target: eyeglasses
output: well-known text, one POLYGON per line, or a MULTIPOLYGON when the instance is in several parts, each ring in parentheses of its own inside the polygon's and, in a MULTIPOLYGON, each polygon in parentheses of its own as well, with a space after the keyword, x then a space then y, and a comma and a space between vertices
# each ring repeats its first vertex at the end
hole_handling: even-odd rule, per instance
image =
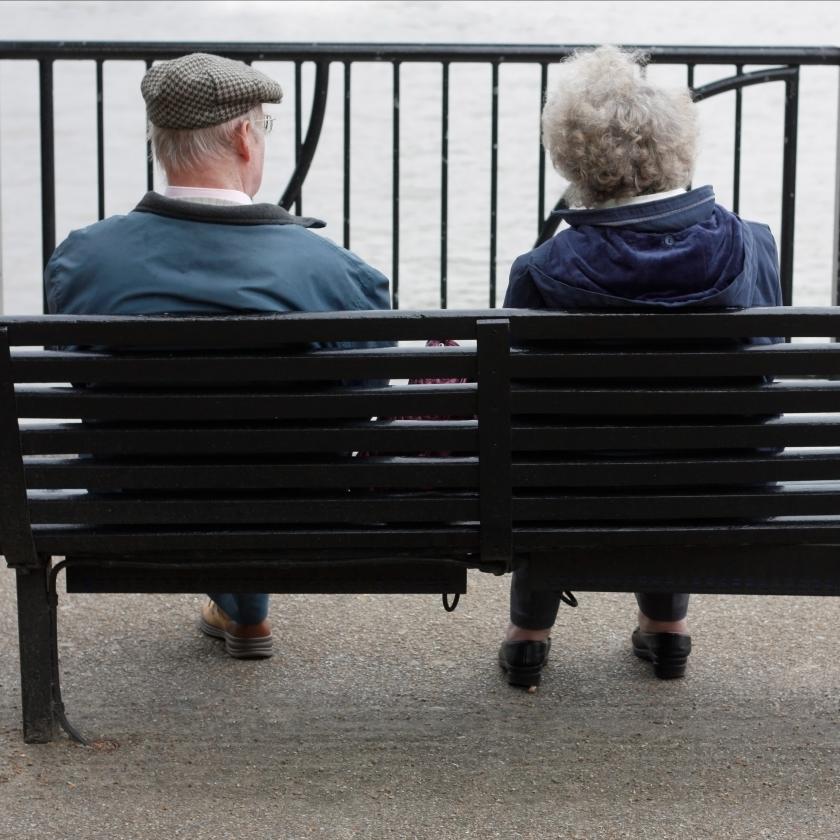
POLYGON ((270 134, 274 126, 276 119, 273 115, 263 115, 261 119, 257 121, 257 124, 261 126, 262 129, 265 134, 270 134))

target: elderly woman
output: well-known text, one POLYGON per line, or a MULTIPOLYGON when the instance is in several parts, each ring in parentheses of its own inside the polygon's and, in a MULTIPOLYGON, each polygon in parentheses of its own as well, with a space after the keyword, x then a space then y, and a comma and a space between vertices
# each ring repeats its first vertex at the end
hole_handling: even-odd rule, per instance
MULTIPOLYGON (((712 186, 688 190, 696 157, 697 117, 688 89, 670 90, 645 82, 639 71, 638 56, 606 46, 577 53, 562 63, 555 91, 547 100, 542 117, 543 141, 556 169, 570 182, 568 194, 575 209, 561 211, 569 227, 514 262, 504 306, 543 309, 589 309, 645 307, 676 311, 683 307, 741 307, 781 305, 781 298, 776 247, 768 226, 744 221, 716 203, 712 186)), ((510 684, 534 689, 549 653, 551 631, 561 599, 555 591, 533 591, 514 573, 511 589, 510 624, 498 657, 510 684)), ((655 675, 663 679, 683 676, 691 644, 686 622, 689 594, 638 594, 638 626, 631 635, 634 654, 652 663, 655 675)))

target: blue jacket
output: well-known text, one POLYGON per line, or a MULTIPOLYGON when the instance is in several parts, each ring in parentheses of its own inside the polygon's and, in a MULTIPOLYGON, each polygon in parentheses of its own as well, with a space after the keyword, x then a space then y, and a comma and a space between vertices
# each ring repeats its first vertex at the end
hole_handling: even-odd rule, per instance
MULTIPOLYGON (((292 215, 274 204, 217 206, 186 202, 149 192, 131 213, 106 219, 71 234, 53 253, 44 273, 49 312, 62 314, 169 315, 390 309, 388 279, 350 252, 311 232, 308 227, 323 227, 322 221, 292 215)), ((381 346, 354 342, 352 346, 381 346)))
POLYGON ((690 307, 715 308, 739 308, 782 305, 777 252, 773 237, 767 225, 745 221, 716 203, 712 187, 704 186, 679 195, 646 203, 603 209, 557 211, 570 227, 513 262, 505 307, 565 310, 619 308, 674 310, 690 307))

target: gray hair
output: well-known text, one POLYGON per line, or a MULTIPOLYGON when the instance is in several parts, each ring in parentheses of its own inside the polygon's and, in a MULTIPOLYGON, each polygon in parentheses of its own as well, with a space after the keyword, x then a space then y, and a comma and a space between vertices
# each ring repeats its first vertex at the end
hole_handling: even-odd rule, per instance
POLYGON ((696 112, 688 88, 670 90, 650 84, 642 78, 637 65, 645 59, 641 54, 623 51, 613 46, 603 46, 593 50, 577 52, 561 63, 557 85, 547 100, 542 115, 543 143, 556 169, 571 183, 573 203, 591 207, 609 200, 654 193, 689 186, 694 166, 698 131, 696 112))
POLYGON ((208 164, 222 161, 231 154, 234 134, 243 122, 250 121, 256 131, 263 131, 262 106, 258 105, 246 113, 221 124, 198 129, 177 129, 161 127, 148 122, 148 137, 152 144, 156 158, 166 172, 178 171, 199 168, 208 164))

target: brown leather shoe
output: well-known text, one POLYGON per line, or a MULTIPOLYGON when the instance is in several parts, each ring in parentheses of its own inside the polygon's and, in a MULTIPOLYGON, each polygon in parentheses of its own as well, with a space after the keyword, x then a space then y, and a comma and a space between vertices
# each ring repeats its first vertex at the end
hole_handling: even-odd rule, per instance
POLYGON ((239 624, 234 621, 210 599, 202 608, 199 627, 206 635, 224 640, 227 654, 235 658, 267 658, 273 655, 273 638, 269 622, 265 620, 257 624, 239 624))

